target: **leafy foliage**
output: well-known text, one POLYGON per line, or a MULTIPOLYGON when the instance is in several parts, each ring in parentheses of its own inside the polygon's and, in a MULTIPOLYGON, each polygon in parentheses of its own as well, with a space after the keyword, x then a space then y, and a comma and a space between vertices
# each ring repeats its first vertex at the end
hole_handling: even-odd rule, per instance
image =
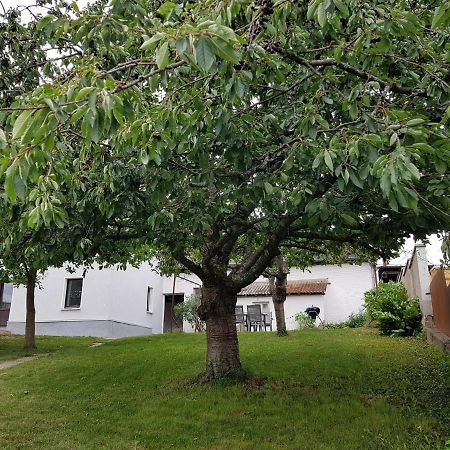
POLYGON ((338 323, 327 323, 325 327, 329 329, 352 328, 358 328, 363 327, 366 323, 368 319, 367 313, 365 311, 361 311, 357 313, 351 313, 349 317, 346 321, 338 323))
POLYGON ((389 282, 387 283, 381 283, 377 288, 367 292, 365 295, 365 307, 370 318, 375 320, 382 333, 403 336, 410 336, 415 335, 421 331, 421 314, 418 298, 409 298, 405 286, 400 283, 389 282))
POLYGON ((345 323, 349 328, 359 328, 364 326, 367 321, 367 314, 363 311, 361 311, 357 313, 351 313, 349 317, 345 323))
POLYGON ((313 328, 316 326, 314 321, 308 314, 301 312, 302 313, 297 313, 294 317, 294 318, 298 325, 299 329, 304 329, 313 328))
POLYGON ((175 305, 175 315, 179 318, 186 321, 195 329, 197 324, 198 319, 197 312, 197 308, 199 304, 199 299, 196 295, 192 295, 184 301, 175 305))
MULTIPOLYGON (((32 20, 27 27, 7 27, 5 51, 10 61, 19 61, 21 39, 37 29, 36 58, 52 46, 62 58, 51 63, 45 77, 35 68, 41 77, 38 86, 28 84, 3 107, 0 116, 0 179, 5 203, 22 206, 17 213, 31 230, 69 224, 74 210, 88 235, 78 256, 127 263, 140 245, 178 262, 218 292, 226 292, 230 298, 263 273, 284 244, 312 254, 329 243, 358 245, 389 258, 410 233, 421 239, 431 232, 449 229, 450 187, 448 44, 450 33, 447 3, 430 8, 428 4, 381 0, 373 4, 324 0, 304 2, 233 0, 229 2, 110 1, 94 3, 84 10, 57 2, 46 15, 32 20)), ((214 315, 224 301, 221 295, 202 296, 203 317, 214 315)))

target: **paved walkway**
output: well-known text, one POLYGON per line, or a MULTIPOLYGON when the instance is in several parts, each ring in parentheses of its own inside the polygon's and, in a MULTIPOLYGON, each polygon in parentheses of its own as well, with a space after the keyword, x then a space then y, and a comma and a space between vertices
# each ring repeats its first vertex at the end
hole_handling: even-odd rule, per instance
POLYGON ((39 356, 38 355, 34 356, 24 357, 12 360, 0 361, 0 370, 9 368, 38 358, 39 356))

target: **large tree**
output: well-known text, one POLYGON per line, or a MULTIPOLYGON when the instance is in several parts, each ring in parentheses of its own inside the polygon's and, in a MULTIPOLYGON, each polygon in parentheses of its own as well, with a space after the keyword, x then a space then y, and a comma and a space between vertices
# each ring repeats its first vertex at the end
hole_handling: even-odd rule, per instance
POLYGON ((448 71, 445 47, 449 37, 448 3, 380 1, 375 4, 342 0, 284 1, 174 2, 113 0, 105 7, 102 2, 72 17, 45 16, 36 26, 51 40, 62 37, 79 50, 59 77, 18 98, 3 123, 7 145, 3 151, 6 195, 12 198, 16 184, 28 180, 23 196, 27 197, 34 182, 20 168, 25 160, 37 173, 51 173, 57 178, 73 174, 72 190, 80 193, 78 211, 95 204, 119 238, 137 238, 172 257, 203 280, 203 295, 199 312, 207 327, 207 376, 218 376, 241 369, 234 315, 236 294, 264 272, 285 242, 314 247, 327 242, 353 242, 363 240, 386 252, 412 232, 419 237, 449 225, 448 71))

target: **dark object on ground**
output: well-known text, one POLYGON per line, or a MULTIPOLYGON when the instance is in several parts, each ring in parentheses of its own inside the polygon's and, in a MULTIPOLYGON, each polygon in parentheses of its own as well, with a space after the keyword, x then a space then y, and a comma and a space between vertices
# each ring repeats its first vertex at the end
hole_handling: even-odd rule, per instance
POLYGON ((311 319, 315 321, 320 312, 320 308, 312 305, 312 306, 307 308, 305 311, 305 312, 311 319))

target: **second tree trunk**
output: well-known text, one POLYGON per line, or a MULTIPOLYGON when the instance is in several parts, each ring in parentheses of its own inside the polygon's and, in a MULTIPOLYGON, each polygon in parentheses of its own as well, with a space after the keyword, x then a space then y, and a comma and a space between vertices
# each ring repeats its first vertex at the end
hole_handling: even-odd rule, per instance
POLYGON ((36 349, 35 334, 35 292, 37 271, 31 268, 27 273, 26 303, 26 318, 25 333, 25 337, 24 350, 31 350, 36 349))

